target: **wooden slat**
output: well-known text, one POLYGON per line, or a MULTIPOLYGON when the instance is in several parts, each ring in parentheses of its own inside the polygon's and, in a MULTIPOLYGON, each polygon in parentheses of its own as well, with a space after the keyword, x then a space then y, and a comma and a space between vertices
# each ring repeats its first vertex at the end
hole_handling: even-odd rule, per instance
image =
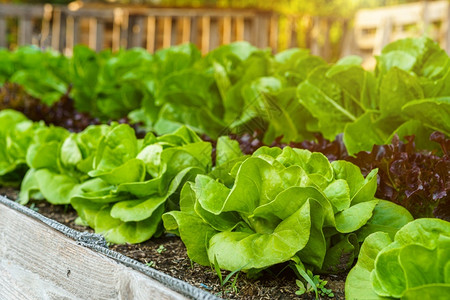
POLYGON ((197 44, 198 44, 198 40, 199 34, 198 35, 199 30, 198 17, 192 17, 191 20, 190 40, 192 43, 197 44))
POLYGON ((181 22, 179 17, 173 17, 171 23, 170 43, 172 45, 176 45, 180 44, 181 35, 180 22, 181 22))
POLYGON ((212 18, 210 21, 210 33, 209 50, 210 50, 214 49, 220 45, 220 38, 219 23, 219 19, 217 18, 212 18))
POLYGON ((320 34, 320 18, 318 17, 313 17, 312 20, 311 40, 311 46, 310 44, 311 54, 315 55, 319 55, 320 53, 320 48, 318 39, 320 34))
POLYGON ((95 49, 96 51, 100 51, 103 49, 104 33, 104 31, 105 23, 99 20, 97 21, 96 32, 96 44, 95 49))
POLYGON ((24 215, 0 203, 0 299, 23 299, 27 300, 52 299, 129 299, 142 300, 146 299, 179 300, 186 300, 184 296, 170 289, 153 279, 141 273, 111 259, 102 254, 93 251, 80 245, 75 241, 54 230, 48 226, 30 217, 24 215))
POLYGON ((222 44, 229 44, 231 41, 231 29, 232 31, 231 22, 231 17, 229 16, 225 16, 222 20, 222 44))
POLYGON ((7 41, 7 21, 5 17, 0 17, 0 47, 6 47, 8 46, 7 41))
POLYGON ((131 28, 130 35, 130 42, 129 47, 142 47, 143 45, 143 33, 144 21, 143 17, 139 16, 133 16, 135 17, 130 17, 130 24, 131 28))
POLYGON ((163 17, 204 17, 202 16, 211 17, 222 17, 231 15, 237 17, 251 18, 257 14, 263 14, 270 15, 273 13, 265 11, 252 9, 228 9, 222 8, 218 9, 204 8, 190 8, 186 9, 182 8, 150 8, 143 6, 139 7, 139 6, 134 5, 127 8, 131 14, 139 14, 148 16, 163 17))
POLYGON ((260 19, 258 16, 252 17, 254 18, 249 19, 248 26, 245 27, 248 28, 249 34, 245 37, 249 42, 258 47, 260 47, 259 41, 260 31, 258 30, 261 30, 260 25, 260 19))
POLYGON ((163 39, 162 46, 163 48, 167 48, 171 46, 172 30, 172 17, 164 17, 163 20, 163 39))
POLYGON ((182 23, 181 36, 181 43, 186 43, 190 42, 191 26, 191 19, 188 17, 182 17, 181 20, 182 20, 181 25, 182 23))
POLYGON ((123 9, 119 8, 115 8, 114 11, 113 25, 112 34, 112 51, 117 51, 120 49, 121 45, 121 29, 124 23, 124 13, 123 9))
POLYGON ((61 20, 61 11, 58 7, 53 10, 53 22, 52 26, 51 39, 52 39, 51 44, 53 49, 58 50, 60 49, 60 40, 61 20))
POLYGON ((279 19, 278 15, 274 16, 271 16, 270 19, 269 41, 269 45, 275 53, 277 51, 278 47, 278 27, 279 19))
POLYGON ((266 16, 259 16, 258 19, 259 21, 255 27, 256 29, 257 43, 258 47, 263 48, 268 47, 269 45, 269 33, 270 35, 269 26, 270 19, 266 16))
POLYGON ((210 17, 206 16, 205 16, 201 18, 201 51, 204 55, 205 54, 209 51, 210 47, 210 43, 209 45, 210 39, 210 17))
POLYGON ((43 13, 43 5, 41 4, 14 4, 0 3, 0 17, 19 17, 26 16, 30 18, 35 18, 42 17, 43 13))
POLYGON ((18 32, 18 44, 20 45, 24 45, 31 44, 32 38, 32 20, 28 17, 21 17, 20 19, 19 17, 18 32))
POLYGON ((65 55, 72 55, 72 50, 76 43, 75 42, 75 20, 73 16, 68 16, 66 20, 66 48, 65 55))
POLYGON ((254 34, 253 36, 255 24, 254 22, 254 18, 244 18, 244 27, 243 40, 248 41, 253 44, 255 44, 254 41, 254 34))
POLYGON ((147 17, 146 37, 146 49, 151 53, 153 53, 155 50, 155 36, 156 22, 156 18, 153 16, 149 16, 151 17, 147 17))
POLYGON ((122 15, 122 19, 120 35, 120 47, 126 49, 124 48, 128 48, 129 25, 129 12, 126 10, 124 10, 122 15))
POLYGON ((240 16, 235 18, 235 29, 236 39, 237 41, 241 41, 244 40, 244 18, 240 16))
POLYGON ((93 18, 90 19, 89 28, 89 47, 97 51, 101 51, 103 49, 104 29, 104 23, 101 21, 97 19, 93 18))
POLYGON ((50 4, 45 4, 44 7, 43 17, 42 21, 42 25, 40 43, 40 47, 44 47, 51 46, 49 43, 50 35, 50 27, 52 16, 53 10, 53 6, 50 4))

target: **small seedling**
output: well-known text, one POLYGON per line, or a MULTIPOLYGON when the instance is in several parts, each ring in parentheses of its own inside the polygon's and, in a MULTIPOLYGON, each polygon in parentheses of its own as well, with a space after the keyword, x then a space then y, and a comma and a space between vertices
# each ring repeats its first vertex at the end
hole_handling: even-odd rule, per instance
POLYGON ((37 212, 40 210, 38 209, 40 208, 36 207, 35 203, 33 203, 30 205, 30 209, 37 212))
POLYGON ((158 251, 156 252, 160 254, 166 251, 167 249, 162 245, 160 245, 156 251, 158 251))
POLYGON ((296 283, 299 289, 295 292, 295 294, 300 296, 308 292, 309 292, 305 286, 304 285, 302 281, 298 280, 296 280, 296 283))
POLYGON ((147 262, 146 265, 149 267, 154 267, 155 266, 155 262, 153 261, 149 261, 151 262, 147 262))
POLYGON ((231 278, 232 276, 236 274, 236 275, 231 285, 231 289, 236 293, 238 292, 237 286, 236 285, 239 274, 240 271, 248 265, 248 264, 245 265, 233 271, 226 276, 225 279, 223 279, 219 264, 215 256, 214 258, 214 268, 216 273, 218 277, 222 288, 224 287, 231 278))
POLYGON ((315 292, 315 298, 319 300, 319 295, 322 296, 334 297, 334 294, 332 290, 325 287, 328 282, 326 280, 322 280, 319 275, 314 275, 310 270, 306 270, 305 266, 301 262, 298 258, 294 257, 293 259, 294 263, 291 264, 291 266, 300 278, 307 282, 305 287, 304 283, 300 280, 296 280, 296 283, 299 288, 296 292, 297 295, 302 295, 306 293, 315 292))

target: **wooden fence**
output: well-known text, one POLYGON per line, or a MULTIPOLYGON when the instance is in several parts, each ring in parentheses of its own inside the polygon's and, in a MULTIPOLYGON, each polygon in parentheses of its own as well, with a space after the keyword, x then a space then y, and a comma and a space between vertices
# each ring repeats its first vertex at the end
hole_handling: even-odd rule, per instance
POLYGON ((450 54, 450 1, 442 0, 444 1, 425 1, 421 2, 374 9, 366 9, 358 11, 354 19, 354 27, 352 31, 352 42, 347 43, 342 52, 343 55, 352 54, 357 54, 367 58, 371 57, 366 63, 367 66, 372 66, 375 62, 373 56, 380 54, 382 48, 389 43, 396 40, 407 37, 415 37, 425 35, 430 37, 436 41, 450 54))
POLYGON ((67 6, 51 5, 30 5, 0 4, 0 47, 13 47, 17 45, 34 44, 43 47, 51 47, 70 55, 74 45, 80 43, 85 44, 96 50, 110 48, 114 50, 139 46, 153 52, 158 49, 186 42, 193 42, 205 53, 220 45, 241 40, 245 40, 259 47, 271 47, 275 53, 279 48, 298 47, 310 47, 313 53, 329 59, 340 55, 334 50, 339 39, 330 37, 330 27, 335 26, 347 26, 348 21, 343 19, 314 17, 302 15, 280 15, 274 12, 249 9, 154 8, 143 6, 127 6, 113 7, 109 5, 87 4, 80 2, 73 2, 67 6))

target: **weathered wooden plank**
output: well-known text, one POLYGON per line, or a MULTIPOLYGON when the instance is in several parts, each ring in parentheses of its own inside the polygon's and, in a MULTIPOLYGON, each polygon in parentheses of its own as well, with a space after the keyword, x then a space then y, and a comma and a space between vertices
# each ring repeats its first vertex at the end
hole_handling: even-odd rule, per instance
POLYGON ((196 17, 192 17, 191 20, 190 41, 195 44, 199 43, 198 42, 199 32, 199 25, 198 18, 196 17))
POLYGON ((270 21, 269 40, 269 46, 274 50, 272 51, 276 52, 278 48, 278 30, 279 16, 277 15, 270 17, 270 21))
POLYGON ((101 20, 94 18, 90 18, 89 25, 89 47, 97 51, 101 51, 103 49, 104 31, 104 24, 101 20))
POLYGON ((252 44, 256 43, 254 41, 254 34, 253 36, 254 31, 253 29, 255 24, 254 23, 254 18, 244 18, 243 36, 243 40, 251 42, 252 44))
POLYGON ((311 54, 316 55, 320 55, 320 47, 319 43, 320 33, 320 18, 318 17, 313 17, 312 20, 311 40, 311 46, 310 44, 311 54))
POLYGON ((120 31, 120 48, 128 48, 129 42, 129 14, 127 10, 123 10, 122 13, 120 31))
POLYGON ((17 17, 26 16, 31 18, 42 17, 43 13, 43 5, 39 4, 13 4, 1 3, 0 6, 0 16, 7 17, 17 17))
POLYGON ((190 42, 191 26, 191 19, 188 17, 182 17, 181 20, 181 43, 186 43, 190 42))
POLYGON ((39 46, 41 47, 45 47, 50 46, 50 29, 53 10, 53 6, 50 4, 44 4, 44 9, 42 23, 40 38, 40 42, 39 46))
POLYGON ((262 14, 269 15, 273 13, 267 11, 251 9, 228 9, 222 8, 218 9, 202 8, 194 8, 190 9, 180 8, 149 8, 144 6, 140 7, 134 5, 127 8, 131 14, 140 14, 148 16, 163 17, 185 17, 183 16, 192 17, 201 17, 205 16, 210 17, 218 17, 231 16, 249 18, 262 14))
POLYGON ((117 51, 120 49, 121 45, 121 30, 124 23, 124 11, 120 8, 115 8, 114 11, 113 25, 112 34, 112 51, 117 51))
POLYGON ((0 17, 0 47, 6 47, 8 46, 7 41, 7 25, 6 18, 4 17, 0 17))
POLYGON ((61 16, 61 10, 57 8, 56 7, 53 11, 53 21, 51 35, 51 45, 53 49, 58 50, 60 49, 60 44, 61 16))
POLYGON ((0 299, 137 299, 187 299, 182 295, 173 291, 155 280, 141 273, 123 265, 101 254, 79 245, 75 241, 52 229, 43 223, 22 214, 0 203, 0 275, 0 299))
POLYGON ((21 45, 26 45, 31 44, 32 36, 32 22, 31 18, 24 16, 19 18, 18 31, 18 44, 21 45))
POLYGON ((72 50, 75 45, 76 45, 75 40, 75 20, 73 16, 67 16, 66 21, 66 36, 65 34, 66 42, 66 47, 67 51, 64 53, 67 55, 72 55, 72 50))
POLYGON ((270 33, 269 26, 270 19, 266 16, 257 16, 258 22, 256 26, 255 24, 257 40, 256 42, 259 48, 264 48, 269 46, 269 37, 270 33))
POLYGON ((237 41, 241 41, 244 40, 244 18, 240 16, 239 16, 235 18, 235 33, 236 39, 237 41))
POLYGON ((164 17, 163 20, 163 39, 162 46, 163 48, 167 48, 171 46, 172 32, 172 17, 164 17))
POLYGON ((205 16, 201 18, 201 51, 204 55, 205 54, 209 51, 210 47, 210 18, 209 16, 205 16))
POLYGON ((146 49, 151 53, 153 53, 155 50, 155 38, 156 22, 156 18, 153 16, 147 18, 147 26, 146 31, 147 29, 146 40, 146 49))
POLYGON ((219 23, 219 19, 217 18, 212 18, 210 22, 210 33, 209 50, 210 50, 214 49, 220 45, 220 40, 219 23))
POLYGON ((232 31, 231 24, 231 16, 225 16, 222 20, 222 44, 229 44, 231 41, 231 29, 232 31))
POLYGON ((143 33, 144 21, 143 17, 139 16, 130 16, 130 18, 129 23, 131 28, 130 36, 130 40, 129 47, 142 47, 143 45, 143 33))

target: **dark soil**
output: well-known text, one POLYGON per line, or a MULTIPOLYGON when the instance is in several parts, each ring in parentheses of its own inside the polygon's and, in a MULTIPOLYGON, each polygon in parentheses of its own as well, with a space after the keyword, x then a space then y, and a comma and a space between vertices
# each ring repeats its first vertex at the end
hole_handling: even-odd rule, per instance
MULTIPOLYGON (((295 282, 296 278, 294 273, 287 267, 283 266, 265 271, 259 278, 253 279, 249 278, 241 272, 235 284, 233 284, 234 276, 222 287, 216 272, 209 267, 202 266, 191 261, 187 255, 186 249, 180 238, 169 234, 163 237, 154 239, 139 244, 109 245, 111 249, 163 272, 173 277, 180 279, 220 297, 228 299, 314 299, 314 293, 299 296, 294 293, 299 289, 295 282)), ((31 201, 27 206, 50 218, 76 230, 94 232, 91 228, 75 224, 76 212, 70 205, 53 205, 45 201, 31 201)), ((344 299, 344 285, 346 274, 341 275, 333 275, 321 276, 321 278, 328 281, 327 287, 333 291, 335 299, 344 299)), ((0 195, 4 195, 14 201, 17 197, 17 191, 11 188, 0 188, 0 195)), ((221 276, 225 279, 229 272, 223 271, 221 276)), ((331 299, 328 297, 321 297, 321 299, 331 299)))

